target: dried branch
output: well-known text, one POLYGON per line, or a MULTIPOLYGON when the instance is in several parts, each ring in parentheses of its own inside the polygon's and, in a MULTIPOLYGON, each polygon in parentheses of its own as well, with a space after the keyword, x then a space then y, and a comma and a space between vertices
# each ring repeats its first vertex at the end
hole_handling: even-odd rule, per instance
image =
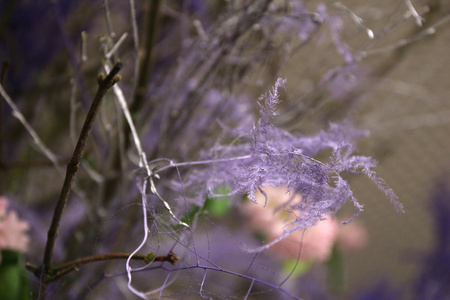
POLYGON ((117 63, 108 75, 104 79, 104 75, 98 77, 99 87, 87 116, 71 159, 67 166, 66 176, 64 182, 58 202, 55 208, 51 225, 48 232, 48 237, 44 255, 44 261, 43 261, 45 273, 49 273, 51 266, 51 262, 55 243, 61 218, 68 199, 75 176, 80 164, 82 154, 94 121, 102 100, 107 92, 121 77, 116 76, 122 67, 122 63, 117 63))
MULTIPOLYGON (((77 271, 81 265, 88 264, 94 262, 106 261, 120 259, 128 259, 131 254, 129 253, 122 253, 111 253, 95 255, 84 257, 82 257, 72 261, 55 266, 52 270, 51 273, 47 274, 44 280, 47 283, 55 280, 73 271, 77 271)), ((155 256, 155 253, 151 252, 147 254, 136 254, 131 257, 131 259, 136 260, 140 260, 148 264, 155 262, 168 262, 174 265, 180 259, 175 253, 171 252, 164 256, 155 256)), ((41 267, 32 264, 28 262, 26 264, 26 268, 31 272, 38 277, 40 277, 41 267)))

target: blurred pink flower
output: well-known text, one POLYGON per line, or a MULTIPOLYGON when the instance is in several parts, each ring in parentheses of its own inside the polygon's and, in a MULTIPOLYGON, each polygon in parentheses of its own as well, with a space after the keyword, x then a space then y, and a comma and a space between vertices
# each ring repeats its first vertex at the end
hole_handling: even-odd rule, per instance
POLYGON ((243 213, 245 216, 247 225, 253 230, 273 238, 277 237, 283 233, 283 226, 289 221, 293 220, 295 216, 288 212, 286 208, 290 205, 298 203, 303 199, 300 194, 291 195, 287 191, 286 187, 281 187, 265 186, 263 190, 267 196, 267 205, 264 207, 265 199, 261 192, 256 193, 256 197, 257 205, 251 202, 246 202, 243 208, 243 213))
POLYGON ((368 241, 368 234, 366 228, 356 221, 353 221, 345 225, 340 226, 339 232, 337 240, 338 245, 341 249, 345 251, 356 250, 363 248, 367 245, 368 241))
MULTIPOLYGON (((338 242, 342 249, 356 249, 362 247, 367 241, 367 234, 364 228, 358 224, 351 224, 340 226, 337 221, 330 217, 319 222, 314 226, 306 229, 293 232, 288 237, 271 247, 268 251, 278 256, 285 258, 296 258, 301 249, 301 260, 310 261, 324 262, 329 258, 334 244, 338 242)), ((300 214, 300 210, 292 208, 292 206, 302 201, 302 197, 299 193, 294 194, 290 194, 286 186, 266 186, 262 188, 267 197, 267 204, 264 208, 265 199, 264 195, 260 192, 256 194, 256 198, 257 204, 248 201, 243 205, 242 212, 245 217, 246 223, 251 230, 261 234, 270 242, 282 235, 286 225, 295 219, 296 215, 300 214)))
MULTIPOLYGON (((8 202, 7 198, 3 197, 0 197, 0 250, 3 249, 16 250, 22 252, 26 252, 28 248, 29 242, 29 238, 25 232, 30 228, 27 222, 19 219, 15 211, 11 211, 7 212, 8 202)), ((1 263, 1 256, 0 261, 1 263)))
POLYGON ((335 241, 337 237, 339 226, 335 220, 327 219, 320 222, 314 226, 309 228, 305 231, 301 230, 292 233, 287 238, 271 247, 270 250, 280 256, 286 258, 297 258, 299 251, 301 251, 300 259, 307 261, 313 261, 322 262, 327 261, 331 253, 335 241))

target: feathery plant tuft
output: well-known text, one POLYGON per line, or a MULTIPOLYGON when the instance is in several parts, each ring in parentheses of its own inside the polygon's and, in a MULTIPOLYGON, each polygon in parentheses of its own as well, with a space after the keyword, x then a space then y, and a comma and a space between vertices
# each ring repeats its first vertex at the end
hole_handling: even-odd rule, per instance
MULTIPOLYGON (((287 210, 298 210, 302 213, 289 223, 281 236, 270 243, 255 249, 249 249, 250 252, 261 252, 287 237, 292 232, 313 226, 319 221, 338 212, 345 202, 351 201, 357 210, 352 218, 344 223, 351 222, 363 209, 363 205, 355 198, 348 182, 341 175, 345 173, 363 173, 386 194, 397 210, 403 212, 403 208, 395 194, 375 172, 376 161, 369 157, 354 155, 356 139, 363 137, 366 133, 355 129, 347 122, 340 124, 330 124, 328 130, 320 132, 317 136, 309 137, 291 134, 273 125, 273 119, 278 115, 277 106, 280 102, 279 89, 285 87, 286 79, 278 79, 271 91, 259 99, 260 117, 257 123, 248 132, 237 132, 238 136, 229 145, 215 145, 203 158, 210 161, 209 167, 193 172, 183 185, 184 189, 204 185, 204 192, 198 197, 204 200, 207 190, 212 196, 219 186, 230 186, 229 195, 237 194, 245 195, 258 206, 254 196, 257 191, 263 193, 262 186, 287 186, 290 194, 300 193, 303 197, 303 202, 283 208, 287 210), (313 157, 325 150, 331 150, 332 154, 328 161, 319 161, 313 157)), ((264 207, 267 203, 267 196, 265 199, 264 207)))

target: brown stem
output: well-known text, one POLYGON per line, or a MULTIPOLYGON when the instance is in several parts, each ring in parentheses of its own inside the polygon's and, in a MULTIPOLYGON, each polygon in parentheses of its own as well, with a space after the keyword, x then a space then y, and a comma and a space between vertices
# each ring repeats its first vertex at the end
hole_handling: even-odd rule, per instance
POLYGON ((59 199, 55 208, 51 225, 48 232, 48 236, 44 254, 43 265, 45 274, 48 274, 51 268, 51 264, 55 242, 58 232, 60 222, 65 206, 66 206, 73 182, 80 163, 82 154, 94 121, 102 100, 107 92, 121 77, 116 76, 122 67, 122 63, 117 63, 108 75, 104 79, 103 76, 99 76, 98 79, 99 86, 87 115, 73 154, 67 166, 66 175, 59 199))
MULTIPOLYGON (((110 253, 104 254, 95 255, 84 257, 65 263, 56 266, 52 268, 51 272, 45 275, 43 279, 45 283, 55 280, 73 271, 77 271, 81 265, 88 264, 94 262, 104 261, 118 259, 127 259, 132 254, 128 253, 110 253)), ((148 264, 155 261, 160 262, 168 262, 174 264, 180 259, 174 252, 170 252, 165 256, 156 256, 153 252, 146 254, 135 254, 131 259, 137 260, 141 260, 148 264)), ((41 275, 41 267, 32 264, 27 262, 25 267, 39 278, 41 275)))

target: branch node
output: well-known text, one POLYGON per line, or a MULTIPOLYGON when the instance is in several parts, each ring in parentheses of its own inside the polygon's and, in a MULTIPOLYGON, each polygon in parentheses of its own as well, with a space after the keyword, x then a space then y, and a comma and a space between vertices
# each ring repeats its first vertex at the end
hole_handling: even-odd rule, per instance
POLYGON ((121 75, 118 75, 114 76, 113 80, 113 84, 114 84, 120 81, 121 79, 121 75))
POLYGON ((154 252, 151 252, 147 254, 144 260, 145 263, 147 264, 151 263, 154 260, 156 256, 154 252))
POLYGON ((103 73, 99 73, 97 76, 97 81, 100 86, 104 81, 105 77, 105 74, 103 73))

